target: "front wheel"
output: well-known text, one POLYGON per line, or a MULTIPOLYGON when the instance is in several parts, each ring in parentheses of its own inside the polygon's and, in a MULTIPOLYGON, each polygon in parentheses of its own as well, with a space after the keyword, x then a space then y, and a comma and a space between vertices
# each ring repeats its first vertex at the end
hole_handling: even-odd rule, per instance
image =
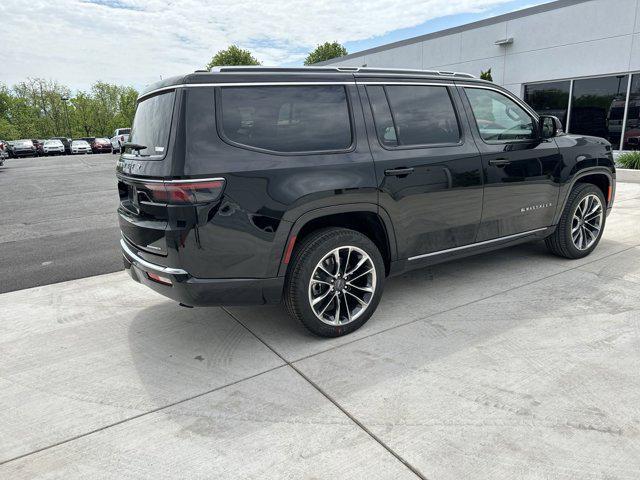
POLYGON ((348 334, 360 328, 371 316, 376 309, 381 297, 384 285, 385 269, 383 260, 379 250, 369 238, 357 231, 340 228, 327 228, 316 232, 303 239, 294 254, 287 277, 284 294, 284 302, 290 315, 300 321, 308 330, 317 335, 325 337, 336 337, 348 334))
POLYGON ((578 259, 588 256, 597 246, 603 234, 606 218, 606 203, 602 191, 593 184, 578 184, 571 192, 560 220, 554 233, 545 239, 546 247, 556 255, 571 259, 578 259))

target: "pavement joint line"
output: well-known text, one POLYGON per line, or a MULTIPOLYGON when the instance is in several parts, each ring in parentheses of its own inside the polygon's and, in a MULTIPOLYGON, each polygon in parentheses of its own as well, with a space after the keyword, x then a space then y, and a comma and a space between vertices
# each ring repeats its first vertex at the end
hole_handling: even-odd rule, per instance
POLYGON ((556 276, 571 271, 579 269, 585 266, 634 249, 640 246, 640 243, 624 249, 565 270, 560 271, 518 286, 510 288, 506 290, 492 294, 482 298, 449 308, 440 312, 432 313, 422 317, 403 323, 392 326, 354 339, 328 348, 324 350, 292 360, 290 363, 296 363, 343 347, 372 337, 384 333, 419 322, 427 320, 438 315, 444 314, 494 297, 500 295, 513 291, 556 276))
POLYGON ((415 475, 422 480, 429 480, 420 471, 406 460, 389 446, 385 442, 362 423, 336 400, 317 384, 306 375, 291 362, 286 359, 274 348, 261 338, 248 327, 225 307, 221 307, 229 316, 235 320, 252 335, 283 361, 295 372, 330 402, 357 426, 395 458, 411 471, 415 475))
POLYGON ((76 435, 52 444, 5 460, 0 460, 0 466, 19 460, 24 458, 77 440, 106 430, 139 418, 155 413, 159 412, 172 407, 204 396, 222 389, 239 384, 247 380, 250 380, 264 374, 286 367, 286 364, 282 364, 229 383, 194 395, 153 409, 92 430, 81 434, 76 435))

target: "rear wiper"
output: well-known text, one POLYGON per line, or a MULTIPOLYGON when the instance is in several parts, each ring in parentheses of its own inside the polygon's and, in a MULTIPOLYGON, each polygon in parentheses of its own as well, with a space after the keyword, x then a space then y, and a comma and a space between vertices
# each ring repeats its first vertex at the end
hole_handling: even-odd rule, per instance
POLYGON ((125 149, 129 148, 133 151, 137 151, 148 148, 146 146, 134 143, 126 142, 122 144, 122 148, 125 149))

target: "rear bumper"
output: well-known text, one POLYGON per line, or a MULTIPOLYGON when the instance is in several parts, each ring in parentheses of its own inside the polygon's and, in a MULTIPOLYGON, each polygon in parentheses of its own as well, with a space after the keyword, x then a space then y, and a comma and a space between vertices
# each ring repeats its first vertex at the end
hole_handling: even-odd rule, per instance
POLYGON ((138 256, 122 239, 121 246, 124 262, 124 266, 134 280, 145 285, 158 293, 188 306, 218 306, 276 304, 280 302, 284 283, 284 277, 279 277, 262 279, 244 278, 206 279, 194 277, 182 269, 165 267, 151 263, 138 256), (172 285, 167 285, 153 281, 147 273, 155 273, 171 280, 172 285))

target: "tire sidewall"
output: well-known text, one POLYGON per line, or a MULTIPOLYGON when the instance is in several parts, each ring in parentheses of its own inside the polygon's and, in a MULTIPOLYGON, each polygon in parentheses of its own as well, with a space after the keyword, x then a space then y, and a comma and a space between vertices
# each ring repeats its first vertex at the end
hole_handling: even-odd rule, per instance
POLYGON ((580 188, 579 192, 572 200, 566 211, 567 216, 563 225, 564 231, 560 233, 565 236, 566 245, 570 253, 573 258, 582 258, 588 256, 598 245, 604 232, 606 221, 606 211, 607 207, 605 199, 600 189, 592 185, 585 184, 580 188), (581 201, 587 196, 592 194, 597 196, 601 203, 603 210, 603 218, 601 228, 596 240, 587 250, 579 250, 574 244, 572 237, 572 220, 581 201))
MULTIPOLYGON (((298 304, 303 323, 314 333, 322 336, 333 337, 341 336, 352 332, 361 327, 371 316, 378 306, 382 294, 385 276, 385 269, 383 259, 376 245, 367 237, 356 231, 345 229, 340 229, 338 234, 332 238, 328 238, 306 255, 304 264, 300 268, 300 281, 294 287, 293 293, 299 300, 298 304), (344 325, 336 326, 328 325, 317 318, 308 300, 308 290, 311 277, 317 265, 324 256, 336 247, 355 246, 365 251, 371 259, 374 265, 376 276, 376 286, 371 300, 365 312, 353 322, 344 325)), ((296 261, 301 258, 297 256, 296 261)), ((304 249, 299 252, 303 253, 304 249)))

